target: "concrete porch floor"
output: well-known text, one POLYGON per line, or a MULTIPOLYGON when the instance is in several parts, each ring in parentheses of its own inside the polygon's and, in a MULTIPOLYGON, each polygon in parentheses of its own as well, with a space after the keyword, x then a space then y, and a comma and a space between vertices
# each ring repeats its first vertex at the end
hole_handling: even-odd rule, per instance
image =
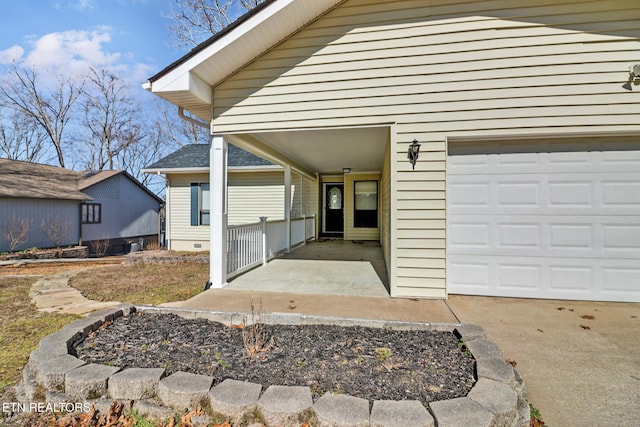
POLYGON ((281 292, 288 292, 304 294, 333 295, 345 295, 371 297, 389 297, 388 277, 380 243, 373 241, 326 240, 309 242, 294 249, 288 254, 282 255, 268 263, 233 279, 225 289, 234 290, 281 292))

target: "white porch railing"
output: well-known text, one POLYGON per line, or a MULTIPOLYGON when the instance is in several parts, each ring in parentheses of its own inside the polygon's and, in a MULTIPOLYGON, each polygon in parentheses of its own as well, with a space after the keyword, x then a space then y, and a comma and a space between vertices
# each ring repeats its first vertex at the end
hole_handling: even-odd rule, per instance
MULTIPOLYGON (((287 249, 286 232, 286 220, 269 221, 265 220, 254 223, 231 226, 227 227, 227 279, 232 278, 248 270, 261 263, 266 264, 268 260, 287 249)), ((315 239, 315 215, 291 219, 291 245, 304 244, 307 240, 315 239)))

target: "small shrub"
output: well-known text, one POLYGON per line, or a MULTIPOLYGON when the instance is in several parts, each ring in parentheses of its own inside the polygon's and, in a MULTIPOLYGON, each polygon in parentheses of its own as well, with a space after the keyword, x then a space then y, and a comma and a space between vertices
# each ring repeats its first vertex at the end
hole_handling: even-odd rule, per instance
POLYGON ((110 240, 108 239, 102 239, 100 240, 92 241, 90 244, 92 250, 96 255, 97 257, 101 257, 105 256, 110 246, 110 240))

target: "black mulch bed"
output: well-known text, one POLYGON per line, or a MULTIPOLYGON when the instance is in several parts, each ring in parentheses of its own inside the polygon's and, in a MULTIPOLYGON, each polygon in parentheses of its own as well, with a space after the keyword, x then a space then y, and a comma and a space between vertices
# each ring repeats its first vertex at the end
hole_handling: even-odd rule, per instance
POLYGON ((253 357, 249 357, 243 343, 242 330, 206 320, 187 320, 172 314, 138 313, 109 322, 74 348, 78 357, 87 362, 115 365, 124 368, 137 367, 141 368, 164 367, 167 375, 179 371, 208 375, 214 377, 214 385, 228 378, 262 384, 265 389, 270 385, 309 386, 315 399, 328 391, 374 400, 419 400, 424 403, 466 396, 475 383, 474 373, 475 361, 453 333, 428 331, 403 331, 358 327, 263 325, 270 347, 253 357))

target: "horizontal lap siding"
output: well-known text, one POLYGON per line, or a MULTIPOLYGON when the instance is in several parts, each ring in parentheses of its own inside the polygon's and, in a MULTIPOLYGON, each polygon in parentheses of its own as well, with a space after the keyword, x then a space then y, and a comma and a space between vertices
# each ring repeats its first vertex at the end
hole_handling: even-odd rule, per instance
MULTIPOLYGON (((228 183, 228 223, 232 225, 258 222, 260 216, 266 216, 270 220, 284 219, 284 174, 281 170, 276 172, 244 173, 230 173, 228 183)), ((292 191, 295 199, 297 185, 292 191)), ((294 178, 291 183, 297 183, 294 178)))
POLYGON ((446 137, 451 136, 478 136, 610 131, 639 132, 637 120, 640 109, 637 93, 621 89, 628 77, 628 66, 640 60, 640 6, 626 0, 593 1, 551 0, 424 1, 420 0, 393 1, 349 0, 233 75, 214 90, 214 125, 218 132, 244 132, 395 123, 395 143, 391 148, 393 193, 390 202, 394 207, 395 235, 390 244, 393 259, 391 283, 393 296, 445 297, 445 221, 446 137), (414 171, 406 160, 406 149, 414 138, 423 145, 414 171))
POLYGON ((209 174, 204 174, 182 175, 167 175, 170 182, 169 193, 169 217, 171 222, 169 227, 171 248, 175 250, 194 250, 194 243, 202 246, 198 249, 209 249, 210 230, 209 226, 191 226, 190 208, 191 204, 190 199, 191 183, 205 183, 209 182, 209 174))

